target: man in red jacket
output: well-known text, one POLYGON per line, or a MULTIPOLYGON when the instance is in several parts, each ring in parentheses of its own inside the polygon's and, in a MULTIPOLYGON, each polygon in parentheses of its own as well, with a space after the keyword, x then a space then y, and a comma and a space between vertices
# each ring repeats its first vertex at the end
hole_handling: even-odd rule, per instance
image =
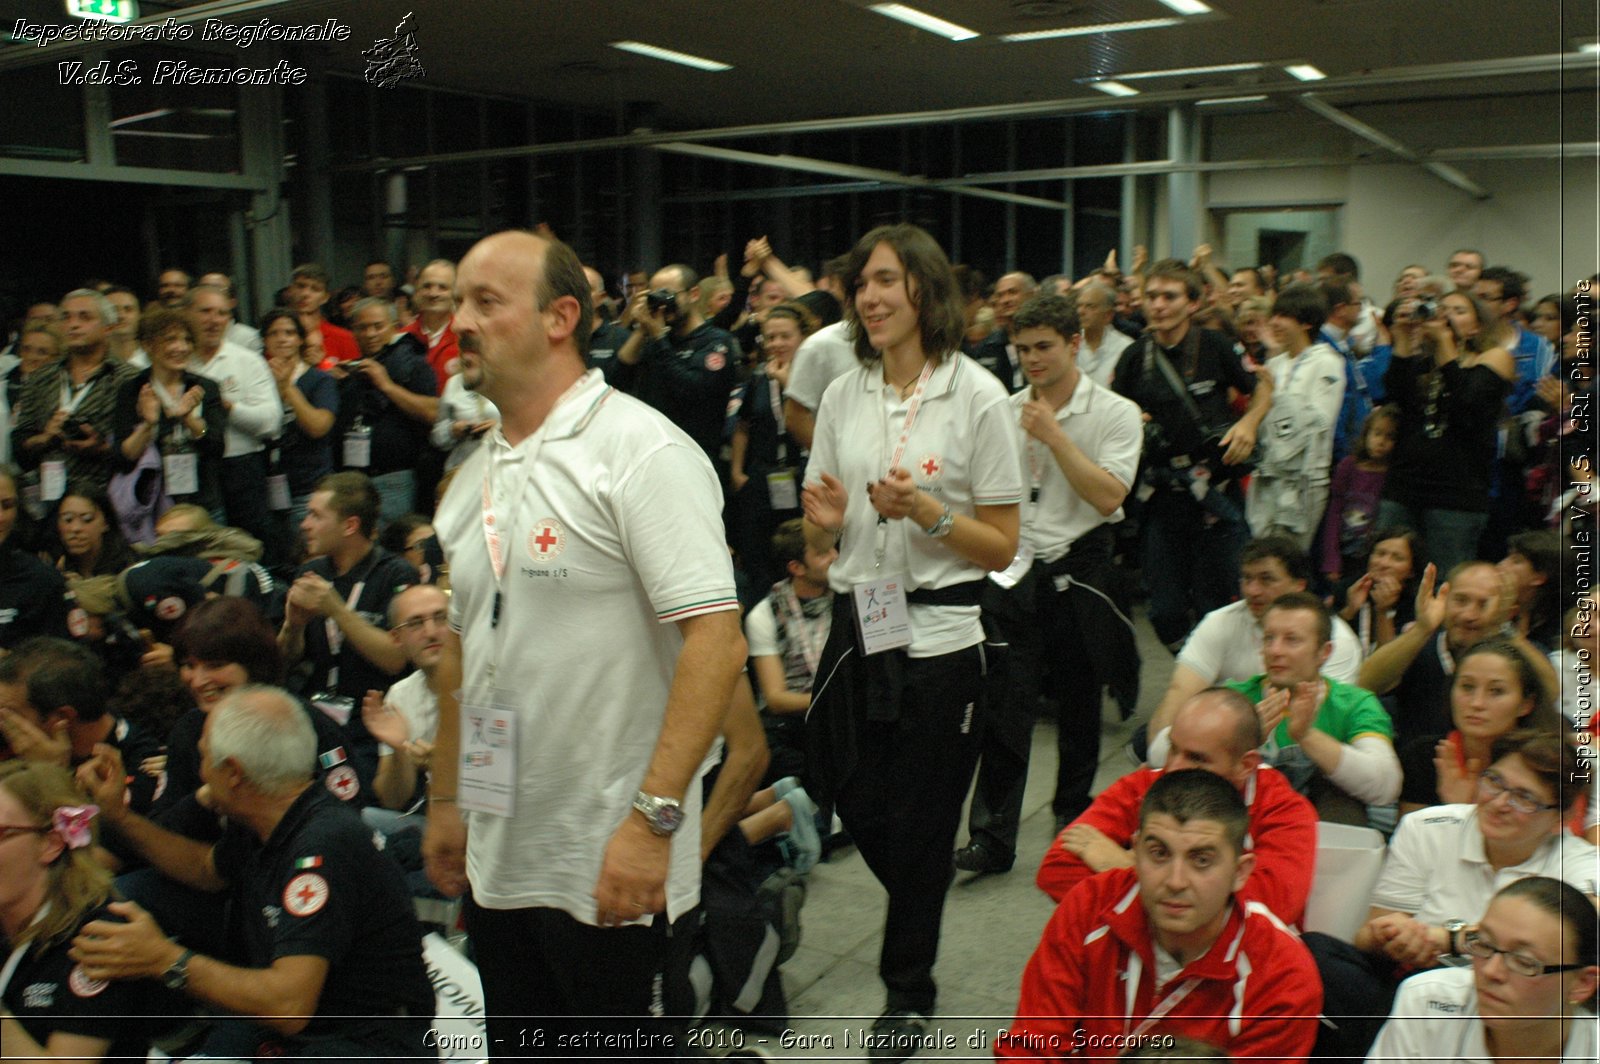
POLYGON ((1260 902, 1288 924, 1300 922, 1312 883, 1317 841, 1315 808, 1275 769, 1261 765, 1259 719, 1254 706, 1244 696, 1228 688, 1213 687, 1196 694, 1180 707, 1172 725, 1170 750, 1163 770, 1143 768, 1119 779, 1100 795, 1087 811, 1066 828, 1045 855, 1037 875, 1037 885, 1058 902, 1078 883, 1098 872, 1133 866, 1134 858, 1129 849, 1139 824, 1140 806, 1151 786, 1165 774, 1188 768, 1204 769, 1230 781, 1241 794, 1250 816, 1245 846, 1254 855, 1254 870, 1241 892, 1242 900, 1260 902))
POLYGON ((1105 1057, 1179 1035, 1216 1045, 1235 1059, 1293 1060, 1308 1055, 1314 1045, 1323 989, 1313 960, 1298 936, 1264 906, 1238 897, 1256 862, 1244 846, 1250 816, 1236 788, 1213 772, 1191 769, 1165 772, 1145 796, 1133 852, 1134 867, 1114 870, 1077 885, 1058 907, 1024 973, 1016 1020, 995 1039, 996 1057, 1105 1057))

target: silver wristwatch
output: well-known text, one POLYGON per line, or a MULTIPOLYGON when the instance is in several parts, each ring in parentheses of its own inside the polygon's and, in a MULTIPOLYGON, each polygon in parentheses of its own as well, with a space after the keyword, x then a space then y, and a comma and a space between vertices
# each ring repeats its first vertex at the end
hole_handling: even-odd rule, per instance
POLYGON ((659 836, 669 836, 681 827, 685 817, 679 799, 658 796, 639 790, 632 803, 632 808, 642 814, 653 833, 659 836))
POLYGON ((943 511, 938 519, 930 526, 924 530, 929 537, 936 538, 942 538, 949 535, 953 528, 955 516, 948 504, 943 504, 943 511))

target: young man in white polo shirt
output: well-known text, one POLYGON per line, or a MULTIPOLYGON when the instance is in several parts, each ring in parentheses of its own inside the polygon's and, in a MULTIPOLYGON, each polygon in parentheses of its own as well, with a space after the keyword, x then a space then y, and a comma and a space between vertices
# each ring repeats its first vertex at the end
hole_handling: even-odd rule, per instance
POLYGON ((1059 828, 1087 809, 1099 752, 1101 689, 1107 684, 1136 687, 1139 665, 1126 596, 1115 593, 1112 526, 1123 518, 1122 503, 1135 479, 1143 439, 1139 407, 1078 370, 1076 359, 1081 340, 1077 312, 1069 298, 1051 294, 1031 298, 1014 315, 1011 333, 1028 388, 1010 398, 1023 454, 1022 472, 1030 487, 1017 558, 1005 572, 992 577, 983 606, 1011 647, 1004 693, 995 699, 985 719, 980 772, 969 819, 971 842, 955 854, 956 867, 968 871, 1007 871, 1012 865, 1027 773, 1033 717, 1041 691, 1048 690, 1059 706, 1057 785, 1052 805, 1059 828))
POLYGON ((876 228, 858 243, 849 258, 855 294, 849 310, 861 366, 830 384, 819 405, 803 500, 807 538, 814 550, 840 549, 828 576, 837 606, 807 722, 810 767, 805 785, 834 807, 890 899, 879 971, 887 989, 887 1007, 873 1027, 872 1056, 900 1060, 923 1046, 937 990, 932 975, 960 812, 975 764, 986 663, 979 606, 984 573, 1005 568, 1016 553, 1022 493, 1018 439, 1004 387, 958 349, 965 319, 948 259, 926 231, 903 224, 876 228))
POLYGON ((635 1056, 672 1054, 671 1028, 649 1018, 682 1012, 652 992, 663 986, 673 925, 699 902, 701 770, 745 658, 731 566, 718 516, 722 492, 708 460, 691 439, 655 411, 607 386, 599 370, 584 371, 592 303, 580 261, 567 245, 524 232, 505 232, 480 241, 459 264, 456 319, 462 380, 496 404, 503 420, 459 471, 433 522, 452 567, 451 627, 439 668, 440 711, 424 852, 432 882, 448 895, 472 886, 465 917, 475 943, 496 1057, 528 1054, 575 1052, 611 1047, 635 1056))

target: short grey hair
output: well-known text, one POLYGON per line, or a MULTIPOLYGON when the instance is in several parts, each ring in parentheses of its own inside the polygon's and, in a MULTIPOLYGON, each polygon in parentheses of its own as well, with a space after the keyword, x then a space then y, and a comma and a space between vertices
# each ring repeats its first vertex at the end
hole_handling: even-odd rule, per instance
POLYGON ((1085 296, 1095 296, 1109 309, 1114 309, 1116 294, 1110 287, 1096 280, 1084 286, 1077 295, 1077 299, 1080 305, 1085 296))
POLYGON ((317 753, 317 735, 310 719, 295 698, 280 688, 267 685, 246 685, 227 694, 211 712, 208 754, 213 765, 231 758, 255 787, 269 794, 283 794, 311 780, 317 753))
POLYGON ((61 298, 60 305, 64 307, 67 301, 75 299, 87 299, 93 301, 104 324, 111 327, 118 323, 120 317, 115 307, 105 295, 97 290, 86 288, 81 288, 70 291, 61 298))
POLYGON ((365 310, 374 307, 384 308, 391 325, 399 326, 398 310, 393 300, 379 297, 364 297, 356 302, 352 307, 349 317, 352 322, 365 310))
POLYGON ((178 305, 185 309, 190 309, 193 305, 196 297, 205 294, 215 294, 226 302, 231 299, 229 292, 223 288, 215 285, 205 284, 195 284, 186 290, 178 305))

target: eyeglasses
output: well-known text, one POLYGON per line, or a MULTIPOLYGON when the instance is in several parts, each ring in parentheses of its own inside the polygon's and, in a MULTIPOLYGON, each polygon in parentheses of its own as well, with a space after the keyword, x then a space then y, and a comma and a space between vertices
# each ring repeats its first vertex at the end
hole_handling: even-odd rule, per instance
POLYGON ((51 830, 46 827, 30 825, 0 825, 0 843, 16 835, 31 834, 41 834, 51 830))
POLYGON ((1472 931, 1464 935, 1464 947, 1468 954, 1479 960, 1487 961, 1497 955, 1502 956, 1507 969, 1515 974, 1530 978, 1585 968, 1587 965, 1580 963, 1546 965, 1530 954, 1501 949, 1497 947, 1480 932, 1472 931))
POLYGON ((1547 803, 1540 801, 1538 797, 1524 789, 1510 787, 1502 776, 1493 770, 1487 770, 1480 776, 1479 789, 1485 805, 1504 794, 1510 807, 1516 812, 1528 815, 1559 808, 1558 803, 1547 803))
POLYGON ((447 627, 449 619, 448 611, 440 611, 435 613, 410 619, 394 626, 393 631, 403 633, 409 633, 420 630, 425 624, 432 623, 447 627))

